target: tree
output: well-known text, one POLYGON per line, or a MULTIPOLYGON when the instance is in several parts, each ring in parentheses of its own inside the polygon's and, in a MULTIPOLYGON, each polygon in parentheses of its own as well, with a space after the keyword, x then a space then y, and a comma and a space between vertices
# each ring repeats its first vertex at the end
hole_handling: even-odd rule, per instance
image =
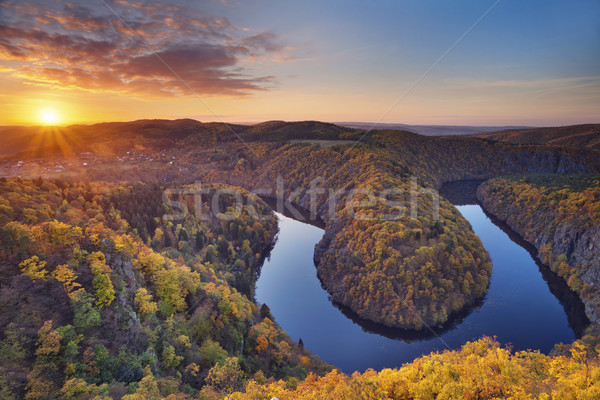
POLYGON ((57 389, 53 382, 45 377, 43 369, 36 365, 31 372, 27 376, 27 392, 25 396, 25 400, 40 400, 44 399, 53 398, 53 394, 57 389))
POLYGON ((61 264, 63 265, 58 265, 52 275, 57 281, 63 283, 65 289, 70 298, 73 298, 74 294, 77 290, 81 288, 81 285, 75 281, 77 276, 69 266, 65 264, 61 264))
POLYGON ((156 228, 153 240, 152 241, 152 246, 155 248, 159 248, 164 246, 164 233, 162 229, 160 228, 156 228))
POLYGON ((61 399, 70 400, 75 400, 83 398, 88 398, 96 400, 110 400, 109 396, 102 396, 103 392, 107 392, 107 385, 103 385, 99 387, 93 384, 88 384, 85 380, 78 378, 74 378, 66 380, 60 391, 61 399))
POLYGON ((39 279, 43 279, 47 276, 48 272, 45 268, 46 264, 46 261, 40 261, 39 256, 32 256, 32 257, 20 263, 19 266, 23 275, 27 276, 34 281, 39 279))
POLYGON ((5 338, 0 343, 0 365, 8 365, 12 363, 20 364, 24 361, 26 353, 23 344, 23 329, 19 329, 15 323, 9 323, 4 332, 5 338))
POLYGON ((269 342, 267 338, 264 334, 260 334, 256 339, 256 344, 255 348, 258 353, 261 353, 267 350, 268 346, 269 346, 269 342))
POLYGON ((195 249, 196 251, 200 251, 204 246, 204 236, 203 232, 200 231, 196 234, 195 239, 195 249))
POLYGON ((162 354, 162 364, 165 369, 175 369, 185 357, 179 356, 176 354, 174 346, 169 344, 164 347, 162 354))
POLYGON ((164 397, 161 396, 157 381, 155 379, 148 365, 144 369, 144 375, 142 379, 139 383, 138 388, 134 394, 127 395, 123 396, 122 400, 160 400, 164 397))
POLYGON ((136 292, 135 298, 135 302, 137 309, 138 313, 144 317, 147 317, 154 314, 157 310, 157 304, 152 301, 152 296, 146 288, 139 288, 136 292))
POLYGON ((212 340, 213 339, 207 338, 202 344, 199 350, 202 365, 206 367, 221 363, 225 361, 228 355, 227 351, 222 348, 219 343, 212 340))
POLYGON ((91 328, 99 326, 101 322, 101 317, 99 312, 93 307, 93 298, 83 288, 79 291, 77 291, 73 299, 74 319, 74 325, 79 332, 86 332, 91 328))
POLYGON ((109 266, 105 264, 105 258, 103 253, 99 252, 95 252, 88 256, 88 260, 90 263, 90 269, 94 276, 92 283, 95 290, 96 305, 103 307, 110 305, 115 298, 116 293, 110 277, 112 270, 109 266))
POLYGON ((25 254, 29 249, 32 243, 31 233, 28 227, 16 221, 11 221, 1 228, 0 229, 0 237, 3 247, 7 249, 8 253, 18 253, 25 254))
POLYGON ((53 320, 47 320, 43 325, 38 332, 38 337, 36 355, 41 356, 50 356, 57 355, 59 351, 61 338, 59 333, 52 327, 53 323, 53 320))
POLYGON ((206 381, 210 388, 217 392, 227 396, 233 392, 241 390, 243 388, 245 380, 244 374, 239 367, 239 360, 235 357, 228 357, 223 363, 215 365, 214 367, 210 369, 206 381))
POLYGON ((271 313, 270 309, 266 303, 263 303, 260 308, 260 314, 261 318, 268 318, 271 320, 273 320, 274 319, 271 313))
POLYGON ((48 233, 49 241, 52 243, 68 246, 71 246, 78 240, 82 237, 82 230, 80 227, 67 224, 55 220, 48 222, 48 233))

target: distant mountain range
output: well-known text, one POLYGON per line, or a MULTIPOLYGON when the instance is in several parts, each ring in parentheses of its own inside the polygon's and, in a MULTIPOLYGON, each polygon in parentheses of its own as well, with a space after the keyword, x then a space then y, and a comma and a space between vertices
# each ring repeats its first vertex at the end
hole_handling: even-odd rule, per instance
MULTIPOLYGON (((0 126, 0 136, 2 143, 0 150, 0 158, 23 159, 57 156, 70 156, 88 152, 101 156, 111 156, 133 150, 158 150, 172 147, 209 146, 231 142, 239 142, 240 138, 245 142, 266 141, 287 142, 291 140, 356 140, 363 137, 370 124, 358 122, 333 124, 316 121, 299 121, 295 122, 271 121, 250 125, 209 122, 205 123, 190 119, 171 120, 147 119, 138 121, 101 123, 90 125, 73 125, 65 127, 21 126, 0 126)), ((521 144, 545 144, 600 149, 600 124, 578 125, 552 128, 442 126, 391 124, 376 124, 376 130, 395 130, 430 136, 466 135, 483 139, 521 144)))
POLYGON ((545 144, 575 147, 586 147, 600 150, 600 124, 585 124, 583 125, 577 125, 561 127, 534 128, 526 129, 508 129, 496 132, 474 135, 478 137, 495 141, 500 141, 521 144, 545 144))
POLYGON ((109 122, 90 125, 72 125, 64 127, 30 126, 0 126, 0 137, 2 141, 0 148, 0 157, 23 159, 57 156, 71 156, 90 151, 97 156, 111 156, 133 150, 158 150, 175 146, 208 146, 230 142, 237 142, 241 139, 246 142, 261 141, 279 141, 284 142, 294 139, 323 139, 327 140, 348 139, 360 135, 361 131, 328 123, 313 121, 286 122, 280 121, 269 121, 253 125, 229 124, 214 122, 202 122, 190 119, 167 120, 159 119, 146 119, 126 122, 109 122))
POLYGON ((367 122, 336 122, 337 125, 361 129, 381 129, 385 130, 389 129, 396 130, 403 130, 423 135, 432 136, 461 135, 474 134, 516 129, 527 129, 532 127, 522 126, 470 126, 448 125, 418 125, 402 124, 380 123, 375 124, 367 122))

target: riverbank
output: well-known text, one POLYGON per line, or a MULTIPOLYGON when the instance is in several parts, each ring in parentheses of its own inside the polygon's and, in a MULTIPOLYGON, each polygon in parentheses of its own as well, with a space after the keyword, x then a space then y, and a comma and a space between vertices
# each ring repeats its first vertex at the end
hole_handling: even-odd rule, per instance
POLYGON ((577 293, 584 304, 587 315, 595 332, 600 331, 600 296, 598 289, 600 282, 600 176, 573 176, 565 177, 549 176, 533 178, 525 177, 496 178, 482 184, 477 191, 477 196, 487 210, 509 226, 534 247, 540 260, 563 279, 573 291, 577 293))
POLYGON ((544 274, 528 251, 515 242, 513 237, 487 217, 479 205, 458 207, 488 250, 495 264, 488 293, 476 305, 450 317, 446 324, 419 331, 411 331, 386 327, 361 318, 349 309, 338 304, 330 297, 318 278, 312 258, 312 250, 323 234, 323 230, 291 218, 280 217, 278 242, 263 266, 257 285, 257 302, 268 304, 276 321, 296 342, 301 338, 305 347, 347 374, 372 368, 377 369, 398 367, 423 355, 448 349, 458 349, 466 342, 485 336, 496 336, 501 343, 511 343, 515 350, 537 349, 548 354, 557 343, 570 343, 581 335, 583 328, 577 322, 583 314, 570 299, 560 295, 570 291, 562 280, 554 281, 544 274), (529 304, 525 311, 522 304, 529 304))

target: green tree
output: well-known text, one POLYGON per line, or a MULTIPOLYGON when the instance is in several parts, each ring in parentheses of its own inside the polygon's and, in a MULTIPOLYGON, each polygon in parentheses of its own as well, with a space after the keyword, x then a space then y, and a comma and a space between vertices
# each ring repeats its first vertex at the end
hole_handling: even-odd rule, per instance
POLYGON ((99 252, 94 252, 88 256, 88 260, 90 263, 90 269, 94 276, 92 283, 93 287, 95 290, 96 304, 102 308, 111 304, 115 297, 116 293, 110 276, 113 270, 109 266, 105 264, 105 257, 103 253, 99 252))
POLYGON ((0 365, 8 365, 12 363, 19 364, 24 361, 26 353, 23 341, 23 329, 19 329, 17 325, 13 322, 10 322, 7 326, 4 332, 5 338, 0 343, 0 365))
POLYGON ((155 379, 151 371, 149 366, 146 366, 143 373, 143 377, 139 384, 138 388, 134 394, 126 395, 121 400, 160 400, 164 397, 161 396, 157 381, 155 379))
POLYGON ((93 297, 83 290, 78 291, 73 300, 74 318, 74 325, 79 332, 86 332, 90 329, 99 326, 101 322, 101 317, 99 312, 93 305, 93 297))
POLYGON ((164 347, 162 354, 162 364, 165 369, 175 369, 180 363, 185 358, 176 354, 174 346, 169 344, 164 347))

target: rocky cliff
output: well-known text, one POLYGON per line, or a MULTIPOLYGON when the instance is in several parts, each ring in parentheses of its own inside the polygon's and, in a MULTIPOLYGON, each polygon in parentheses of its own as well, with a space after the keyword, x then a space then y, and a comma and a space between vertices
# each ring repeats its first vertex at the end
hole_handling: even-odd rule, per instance
POLYGON ((579 175, 559 177, 551 176, 510 178, 496 178, 481 184, 476 195, 485 209, 507 224, 537 249, 539 258, 568 283, 569 287, 579 295, 586 307, 586 315, 597 329, 600 325, 600 177, 596 175, 579 175))

